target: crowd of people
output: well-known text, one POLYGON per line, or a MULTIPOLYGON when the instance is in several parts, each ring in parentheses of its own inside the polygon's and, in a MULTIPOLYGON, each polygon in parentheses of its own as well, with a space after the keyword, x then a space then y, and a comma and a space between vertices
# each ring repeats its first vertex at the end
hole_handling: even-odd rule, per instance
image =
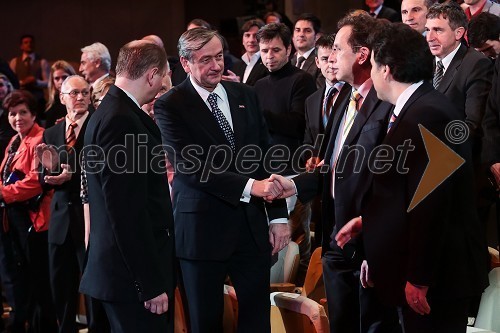
POLYGON ((384 0, 366 0, 366 10, 352 11, 340 20, 336 33, 323 32, 320 20, 312 13, 300 14, 289 29, 278 11, 250 19, 241 26, 242 56, 230 55, 225 38, 202 19, 191 20, 177 42, 178 58, 170 65, 161 39, 154 34, 128 43, 120 49, 114 70, 107 47, 99 42, 82 47, 79 70, 63 59, 50 63, 36 53, 33 35, 20 37, 21 54, 0 69, 0 276, 5 301, 11 307, 5 332, 77 333, 78 294, 84 293, 88 332, 174 332, 174 289, 180 285, 191 332, 223 332, 223 285, 231 281, 238 299, 238 332, 270 332, 269 270, 274 256, 293 240, 300 244, 300 266, 296 284, 303 283, 312 248, 320 245, 331 332, 466 332, 467 318, 476 316, 479 298, 488 284, 487 222, 493 204, 497 204, 500 181, 500 94, 498 83, 500 68, 500 4, 487 0, 467 0, 460 5, 453 1, 402 0, 398 10, 384 6, 384 0), (439 174, 426 177, 432 157, 440 155, 439 174))

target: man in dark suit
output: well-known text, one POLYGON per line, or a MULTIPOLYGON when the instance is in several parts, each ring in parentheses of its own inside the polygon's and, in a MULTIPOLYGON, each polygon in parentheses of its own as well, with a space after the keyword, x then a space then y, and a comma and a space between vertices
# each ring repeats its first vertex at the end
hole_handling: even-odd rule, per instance
POLYGON ((258 42, 256 36, 259 29, 264 26, 264 22, 259 19, 253 19, 255 20, 250 20, 244 23, 241 29, 243 46, 246 52, 241 57, 242 61, 235 62, 233 65, 233 69, 234 75, 223 75, 222 79, 237 82, 242 82, 252 86, 254 85, 256 81, 268 75, 269 73, 267 69, 262 62, 260 55, 258 42))
POLYGON ((220 80, 224 69, 222 38, 216 31, 198 28, 186 31, 180 38, 178 44, 180 60, 185 71, 189 73, 189 78, 158 99, 155 105, 155 117, 160 127, 164 144, 175 172, 172 186, 175 212, 176 253, 180 260, 183 282, 187 297, 192 332, 221 332, 223 312, 223 287, 227 274, 232 280, 238 299, 238 332, 270 332, 269 272, 271 252, 276 253, 288 243, 289 234, 285 201, 266 205, 260 197, 277 191, 267 180, 258 181, 268 176, 262 161, 270 141, 266 126, 255 95, 249 86, 220 80))
POLYGON ((377 161, 376 157, 371 164, 373 179, 370 191, 364 200, 362 215, 349 222, 337 235, 338 245, 343 246, 362 226, 367 265, 361 276, 364 285, 373 286, 379 297, 387 304, 398 305, 404 332, 466 332, 467 322, 467 309, 471 298, 481 294, 487 284, 486 260, 484 253, 486 247, 474 206, 473 179, 470 141, 464 136, 462 143, 447 141, 459 138, 448 135, 446 129, 450 122, 463 121, 465 116, 427 82, 432 76, 433 59, 425 42, 419 33, 404 25, 391 25, 377 31, 369 38, 373 48, 372 61, 372 78, 380 98, 395 105, 388 127, 388 132, 377 153, 392 152, 390 159, 377 161), (418 190, 428 186, 433 190, 423 193, 423 199, 416 200, 418 190), (444 170, 448 170, 446 174, 436 174, 444 170))
MULTIPOLYGON (((334 44, 335 34, 321 36, 316 42, 315 47, 315 54, 316 64, 325 79, 325 89, 319 89, 307 98, 305 104, 305 116, 306 124, 304 136, 304 145, 312 147, 311 151, 306 149, 303 157, 307 171, 314 169, 319 162, 323 159, 326 146, 328 144, 329 134, 333 117, 332 114, 351 92, 351 88, 349 84, 337 81, 333 68, 333 62, 329 62, 329 58, 334 44)), ((315 240, 316 244, 313 244, 313 248, 321 245, 322 235, 320 202, 320 195, 311 204, 311 224, 314 223, 315 229, 315 240)), ((301 267, 306 273, 307 267, 307 262, 301 261, 301 267)), ((306 239, 309 237, 309 228, 304 228, 306 239)))
POLYGON ((139 107, 152 100, 161 88, 163 78, 166 74, 166 54, 163 48, 148 41, 133 41, 120 48, 116 69, 116 81, 100 104, 99 109, 90 119, 85 134, 85 145, 84 154, 91 222, 87 261, 80 285, 80 291, 90 296, 103 306, 113 332, 173 332, 173 312, 175 280, 173 218, 160 132, 153 120, 139 107))
POLYGON ((376 24, 374 19, 364 15, 348 16, 339 22, 339 29, 330 58, 333 63, 333 70, 337 79, 344 81, 352 86, 351 91, 334 112, 329 141, 324 157, 324 166, 316 168, 313 173, 301 174, 293 179, 294 184, 279 176, 273 175, 270 179, 278 179, 285 190, 284 195, 288 196, 297 193, 299 199, 304 202, 311 200, 317 193, 322 193, 323 253, 323 275, 327 297, 331 332, 399 332, 399 327, 396 308, 380 305, 372 290, 362 288, 359 281, 361 263, 364 256, 361 242, 351 242, 342 249, 331 240, 337 233, 352 217, 360 215, 362 207, 361 200, 369 185, 370 175, 367 158, 358 158, 358 154, 368 155, 383 138, 387 127, 387 121, 392 105, 378 99, 370 75, 371 66, 369 59, 371 50, 367 43, 367 36, 376 24))
MULTIPOLYGON (((80 198, 80 182, 81 168, 78 158, 83 147, 84 135, 90 116, 88 109, 90 104, 90 97, 89 84, 80 76, 74 75, 67 78, 61 86, 61 102, 67 109, 65 120, 46 130, 43 136, 43 143, 39 147, 53 146, 57 151, 59 158, 57 165, 45 165, 43 181, 50 189, 54 188, 54 194, 51 204, 51 215, 48 239, 49 245, 49 262, 51 287, 59 325, 59 332, 74 333, 77 329, 75 318, 77 307, 79 279, 83 269, 85 253, 83 208, 80 198), (64 168, 60 167, 59 163, 64 164, 64 168)), ((91 309, 88 309, 89 326, 93 327, 94 323, 91 314, 91 309)), ((43 149, 38 148, 37 152, 41 160, 43 153, 43 149)))
POLYGON ((304 13, 298 17, 294 25, 293 38, 293 44, 296 51, 291 60, 291 64, 305 71, 311 75, 315 81, 318 89, 322 88, 324 85, 324 79, 322 76, 321 72, 316 65, 314 56, 315 44, 318 35, 321 31, 321 21, 314 15, 310 13, 304 13))
POLYGON ((476 173, 476 190, 480 220, 486 223, 490 202, 485 194, 488 187, 487 180, 482 168, 480 160, 482 131, 481 124, 489 91, 491 87, 492 69, 492 63, 488 58, 471 48, 468 48, 461 43, 467 27, 467 18, 460 6, 453 2, 445 4, 436 4, 430 8, 427 17, 426 29, 428 30, 426 37, 431 52, 435 57, 435 70, 433 82, 435 89, 447 96, 452 103, 465 117, 465 121, 468 125, 473 144, 473 161, 476 173))
POLYGON ((384 6, 384 0, 365 0, 365 3, 369 10, 368 11, 371 16, 378 19, 385 19, 391 22, 401 22, 401 17, 400 13, 392 8, 384 6))

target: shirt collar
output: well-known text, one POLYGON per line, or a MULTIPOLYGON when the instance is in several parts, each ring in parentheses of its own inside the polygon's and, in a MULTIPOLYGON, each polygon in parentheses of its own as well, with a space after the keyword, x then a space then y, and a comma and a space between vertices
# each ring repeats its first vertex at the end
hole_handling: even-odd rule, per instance
POLYGON ((301 53, 297 52, 297 58, 301 56, 305 58, 306 59, 308 59, 309 55, 315 50, 315 47, 313 47, 313 48, 307 51, 303 54, 299 54, 301 53))
POLYGON ((67 115, 66 118, 66 129, 68 128, 71 123, 75 122, 78 126, 79 128, 83 128, 82 127, 85 121, 89 114, 89 113, 87 110, 79 119, 75 121, 71 120, 67 115))
POLYGON ((95 81, 91 84, 92 88, 94 89, 98 82, 102 81, 105 78, 109 76, 109 73, 108 73, 104 74, 104 75, 100 77, 95 81))
POLYGON ((441 61, 444 67, 444 69, 443 73, 446 71, 454 57, 461 45, 461 43, 460 42, 456 49, 442 59, 439 59, 440 58, 436 57, 436 63, 438 60, 442 60, 441 61))
MULTIPOLYGON (((368 94, 373 85, 373 82, 371 78, 368 78, 357 90, 358 92, 364 100, 368 94)), ((353 90, 355 89, 353 88, 352 88, 353 90)))
POLYGON ((194 88, 197 92, 204 102, 207 102, 208 97, 212 92, 217 94, 220 99, 224 102, 228 101, 227 100, 227 95, 224 89, 220 83, 216 86, 214 90, 211 92, 202 87, 198 85, 192 77, 193 76, 189 76, 189 78, 194 88))
POLYGON ((138 102, 136 98, 134 96, 124 89, 117 86, 120 89, 136 104, 140 109, 141 107, 138 102))
POLYGON ((374 16, 378 16, 381 10, 383 5, 380 5, 378 8, 373 11, 373 13, 376 15, 374 16))
POLYGON ((258 51, 250 57, 250 60, 248 60, 248 57, 246 52, 241 58, 244 62, 247 65, 251 64, 255 64, 258 60, 260 57, 260 52, 258 51))
POLYGON ((398 98, 394 109, 393 112, 396 117, 398 117, 402 109, 409 99, 413 94, 423 83, 423 81, 418 81, 420 82, 414 83, 404 90, 403 92, 398 98))

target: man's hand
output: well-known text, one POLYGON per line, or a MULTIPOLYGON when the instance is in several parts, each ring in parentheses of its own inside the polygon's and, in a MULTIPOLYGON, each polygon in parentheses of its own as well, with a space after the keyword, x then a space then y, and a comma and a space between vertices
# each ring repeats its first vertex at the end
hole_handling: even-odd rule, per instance
POLYGON ((271 201, 277 198, 287 198, 292 196, 296 194, 296 189, 294 184, 293 181, 282 176, 276 174, 272 174, 268 180, 269 182, 273 182, 275 185, 279 187, 281 191, 280 195, 279 195, 275 197, 265 197, 266 201, 271 201))
POLYGON ((55 147, 44 144, 46 143, 41 143, 36 146, 35 151, 37 157, 44 168, 51 172, 55 170, 59 165, 59 156, 55 148, 55 147))
POLYGON ((414 285, 407 281, 405 289, 406 300, 409 306, 416 312, 421 315, 428 314, 430 313, 431 309, 427 301, 426 296, 428 290, 428 286, 418 286, 414 285))
POLYGON ((273 255, 277 253, 282 249, 289 243, 291 234, 290 229, 287 223, 271 223, 269 227, 269 241, 273 248, 272 253, 273 255))
POLYGON ((72 172, 69 165, 67 164, 61 164, 62 172, 62 173, 56 176, 45 176, 44 179, 45 183, 46 183, 50 185, 60 185, 70 180, 72 176, 72 172))
POLYGON ((145 302, 144 303, 144 307, 150 311, 152 313, 158 314, 162 314, 168 311, 168 297, 166 293, 162 293, 162 294, 152 299, 145 302))
POLYGON ((362 229, 362 216, 351 219, 346 225, 340 229, 340 230, 335 237, 336 242, 337 240, 337 245, 342 248, 343 248, 345 244, 351 240, 353 238, 355 238, 361 233, 362 229))
POLYGON ((252 185, 251 191, 251 195, 253 196, 266 198, 270 197, 274 199, 275 198, 279 196, 282 192, 282 189, 280 185, 268 180, 269 179, 259 180, 255 180, 252 185))
POLYGON ((239 76, 238 76, 233 72, 229 70, 227 70, 228 75, 222 75, 222 80, 229 81, 237 82, 241 82, 241 80, 239 76))
POLYGON ((311 157, 306 161, 306 165, 305 165, 307 173, 308 172, 312 171, 316 168, 320 162, 320 161, 319 157, 311 157))
POLYGON ((365 259, 362 263, 360 273, 360 281, 363 288, 374 287, 374 285, 370 278, 369 273, 369 269, 368 264, 366 260, 365 259))
POLYGON ((500 163, 494 163, 490 168, 490 170, 493 175, 496 182, 497 188, 499 188, 500 186, 500 163))

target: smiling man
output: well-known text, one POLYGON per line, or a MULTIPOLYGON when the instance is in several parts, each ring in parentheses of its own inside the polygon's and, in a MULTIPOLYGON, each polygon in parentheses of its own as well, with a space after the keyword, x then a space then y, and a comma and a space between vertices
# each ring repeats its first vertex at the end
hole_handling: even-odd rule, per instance
POLYGON ((100 81, 109 75, 110 70, 111 66, 111 57, 108 50, 106 46, 101 43, 97 42, 92 44, 81 49, 82 52, 79 70, 84 77, 91 86, 95 87, 96 83, 100 81))
POLYGON ((275 253, 288 244, 289 234, 285 201, 269 205, 260 198, 268 193, 267 181, 258 181, 268 176, 263 167, 262 156, 252 158, 255 168, 249 169, 236 155, 248 148, 253 152, 265 153, 268 149, 269 135, 254 92, 250 87, 240 83, 221 81, 224 68, 222 36, 218 32, 201 28, 185 31, 177 42, 181 64, 190 77, 158 99, 155 105, 155 117, 160 128, 169 159, 176 172, 172 183, 176 242, 176 253, 179 258, 183 281, 187 296, 192 333, 222 332, 223 304, 223 287, 226 276, 230 277, 237 293, 239 306, 238 321, 238 332, 270 332, 269 272, 271 252, 275 253), (200 168, 187 169, 192 162, 199 164, 200 168), (188 152, 190 148, 197 155, 194 159, 188 152))

